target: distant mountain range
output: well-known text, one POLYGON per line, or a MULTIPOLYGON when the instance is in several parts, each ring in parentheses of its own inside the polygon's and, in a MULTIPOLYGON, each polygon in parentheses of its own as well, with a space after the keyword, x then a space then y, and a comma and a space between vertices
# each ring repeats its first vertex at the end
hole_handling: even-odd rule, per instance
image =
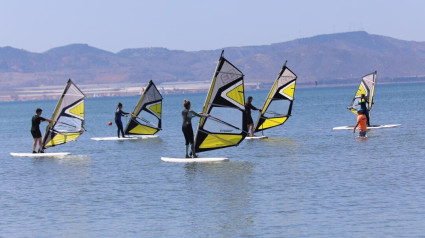
MULTIPOLYGON (((264 82, 269 83, 274 80, 285 61, 289 60, 287 65, 298 75, 298 84, 313 84, 317 81, 320 85, 341 84, 352 82, 358 83, 361 76, 377 70, 379 81, 390 81, 394 79, 411 80, 425 75, 425 42, 404 41, 384 36, 374 35, 361 31, 323 35, 268 45, 224 48, 224 56, 228 59, 244 73, 247 82, 264 82)), ((145 85, 151 78, 158 83, 171 82, 210 81, 222 49, 197 51, 169 50, 165 48, 149 48, 127 49, 114 53, 103 50, 84 44, 74 44, 52 49, 42 53, 34 53, 10 47, 0 47, 0 91, 12 91, 18 88, 23 87, 46 85, 63 85, 69 77, 79 84, 99 85, 128 83, 137 86, 145 85)))

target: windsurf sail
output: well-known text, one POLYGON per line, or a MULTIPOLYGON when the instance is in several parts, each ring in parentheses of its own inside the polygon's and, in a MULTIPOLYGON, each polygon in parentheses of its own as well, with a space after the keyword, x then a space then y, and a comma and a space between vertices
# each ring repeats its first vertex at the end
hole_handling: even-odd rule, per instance
POLYGON ((287 67, 285 63, 273 85, 266 99, 263 107, 255 125, 255 132, 264 130, 284 124, 291 115, 297 76, 287 67))
POLYGON ((360 109, 359 99, 360 99, 362 94, 365 94, 365 99, 369 102, 368 105, 369 115, 373 104, 373 100, 377 71, 374 72, 363 77, 359 87, 348 109, 357 115, 357 110, 360 109))
POLYGON ((152 80, 151 80, 145 90, 135 108, 126 126, 125 130, 125 134, 130 135, 153 135, 161 130, 162 100, 163 98, 158 90, 152 80))
POLYGON ((84 107, 84 100, 85 96, 83 92, 69 79, 65 88, 58 102, 51 119, 54 120, 47 126, 45 135, 43 139, 43 147, 47 148, 62 144, 76 140, 85 130, 84 107))
POLYGON ((245 109, 244 88, 244 76, 242 72, 223 57, 223 51, 216 68, 202 112, 204 114, 208 114, 211 116, 199 118, 200 120, 195 138, 195 152, 200 152, 223 148, 237 145, 247 136, 247 127, 244 120, 245 109))

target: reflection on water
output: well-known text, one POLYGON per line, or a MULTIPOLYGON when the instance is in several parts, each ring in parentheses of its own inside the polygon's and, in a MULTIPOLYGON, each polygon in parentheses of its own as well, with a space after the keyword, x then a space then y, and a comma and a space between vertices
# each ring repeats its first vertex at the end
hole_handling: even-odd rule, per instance
POLYGON ((64 155, 66 156, 46 157, 42 157, 34 158, 34 163, 38 163, 53 162, 60 164, 71 165, 75 166, 82 165, 86 165, 90 163, 91 161, 91 157, 86 155, 64 155))
POLYGON ((203 223, 209 224, 207 235, 219 234, 231 236, 239 230, 249 230, 252 225, 254 213, 251 209, 252 203, 251 192, 251 184, 250 177, 254 168, 254 164, 249 162, 226 162, 224 163, 189 163, 184 166, 186 173, 186 179, 185 186, 193 197, 189 203, 191 204, 191 209, 197 210, 192 218, 195 223, 201 219, 203 223), (210 214, 227 214, 224 216, 216 216, 210 214), (208 203, 203 202, 208 200, 208 203))

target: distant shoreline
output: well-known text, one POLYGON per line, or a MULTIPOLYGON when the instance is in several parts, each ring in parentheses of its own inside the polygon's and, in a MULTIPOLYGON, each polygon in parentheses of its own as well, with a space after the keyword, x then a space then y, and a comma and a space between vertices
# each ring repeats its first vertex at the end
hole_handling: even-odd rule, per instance
MULTIPOLYGON (((31 87, 21 88, 12 92, 2 92, 0 98, 0 102, 34 101, 47 100, 56 100, 61 94, 63 90, 63 86, 40 86, 38 87, 31 87)), ((129 85, 99 84, 94 85, 79 85, 80 89, 84 92, 87 98, 119 97, 141 95, 145 87, 137 87, 129 85)), ((158 88, 162 94, 178 94, 199 93, 203 93, 208 91, 210 85, 210 81, 198 81, 194 82, 186 82, 164 83, 157 85, 158 88)), ((337 83, 317 84, 317 85, 310 83, 297 84, 297 88, 323 88, 338 87, 355 86, 359 84, 351 82, 345 82, 343 83, 337 83)), ((268 83, 245 83, 245 90, 249 91, 260 90, 271 90, 272 82, 268 83)), ((425 78, 420 78, 417 80, 394 80, 390 81, 388 80, 380 82, 377 84, 402 84, 425 83, 425 78)))

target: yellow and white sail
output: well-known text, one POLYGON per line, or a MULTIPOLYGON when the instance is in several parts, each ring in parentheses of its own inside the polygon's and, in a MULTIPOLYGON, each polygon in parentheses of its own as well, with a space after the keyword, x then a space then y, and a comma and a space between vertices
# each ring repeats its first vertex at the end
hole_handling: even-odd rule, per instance
POLYGON ((84 107, 84 100, 85 96, 83 92, 69 79, 65 88, 57 104, 52 117, 53 122, 50 122, 46 129, 46 132, 43 141, 44 148, 47 148, 76 140, 85 130, 84 107))
POLYGON ((132 114, 130 119, 127 124, 125 130, 125 134, 130 135, 153 135, 157 133, 161 129, 162 109, 162 102, 163 98, 158 90, 152 80, 148 84, 145 91, 141 96, 132 114))
POLYGON ((195 139, 195 151, 199 152, 223 148, 238 145, 247 135, 247 130, 244 118, 245 106, 243 73, 222 56, 223 52, 218 62, 202 112, 211 116, 201 118, 198 127, 195 139))
POLYGON ((374 72, 364 76, 354 97, 348 109, 357 115, 357 110, 361 108, 360 107, 359 100, 362 94, 364 94, 366 99, 368 102, 368 106, 369 114, 373 104, 373 98, 374 94, 375 84, 377 73, 377 71, 374 72))
POLYGON ((261 131, 284 124, 291 115, 297 76, 287 67, 285 61, 285 64, 280 72, 271 89, 267 97, 263 106, 260 114, 255 125, 255 132, 261 131))

